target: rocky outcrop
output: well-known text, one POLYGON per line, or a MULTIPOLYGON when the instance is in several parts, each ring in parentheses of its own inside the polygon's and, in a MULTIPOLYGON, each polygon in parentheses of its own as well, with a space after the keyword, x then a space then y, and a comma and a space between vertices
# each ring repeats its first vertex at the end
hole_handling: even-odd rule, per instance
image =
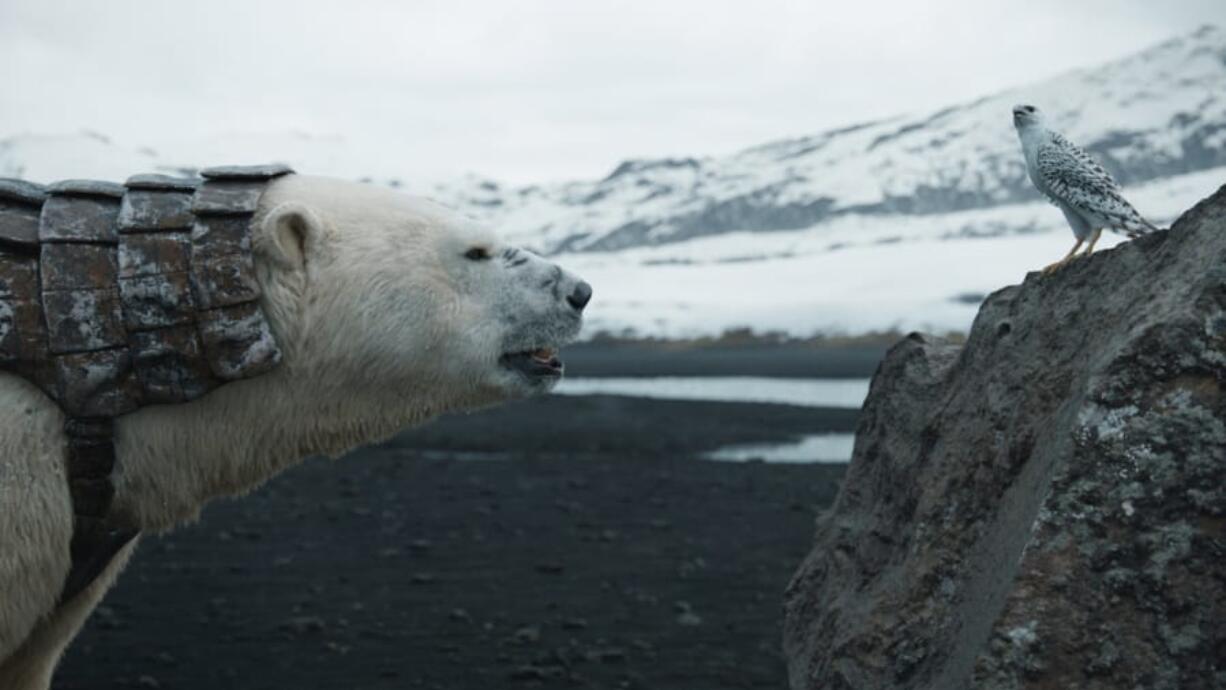
POLYGON ((835 506, 818 520, 816 543, 787 588, 784 643, 792 689, 813 689, 1226 688, 1226 192, 1225 188, 1178 219, 1173 228, 1079 260, 1052 277, 1030 274, 1023 284, 998 291, 984 302, 964 347, 913 334, 890 350, 875 376, 858 428, 854 457, 835 506))

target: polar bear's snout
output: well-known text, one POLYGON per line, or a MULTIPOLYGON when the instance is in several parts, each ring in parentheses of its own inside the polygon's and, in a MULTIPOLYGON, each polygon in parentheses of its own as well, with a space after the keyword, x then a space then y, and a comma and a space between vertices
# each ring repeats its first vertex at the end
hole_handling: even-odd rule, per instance
POLYGON ((577 311, 582 312, 590 300, 592 295, 592 289, 590 285, 583 281, 579 281, 572 292, 567 297, 567 302, 577 311))
POLYGON ((582 316, 594 293, 590 284, 559 266, 531 252, 511 247, 503 254, 505 262, 503 275, 506 281, 501 290, 497 311, 503 318, 506 329, 499 362, 506 373, 510 375, 509 387, 518 394, 532 394, 547 391, 563 376, 564 366, 558 351, 577 337, 582 324, 582 316))

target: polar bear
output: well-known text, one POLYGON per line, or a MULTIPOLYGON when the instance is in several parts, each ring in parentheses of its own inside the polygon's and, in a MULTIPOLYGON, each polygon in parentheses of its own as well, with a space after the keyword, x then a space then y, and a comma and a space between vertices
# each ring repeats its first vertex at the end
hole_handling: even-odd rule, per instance
MULTIPOLYGON (((252 249, 262 293, 261 303, 284 359, 276 369, 259 377, 232 382, 190 403, 146 407, 116 420, 115 511, 147 533, 164 531, 195 518, 209 499, 245 493, 310 454, 335 456, 451 410, 469 409, 548 391, 563 373, 555 351, 577 335, 592 288, 575 276, 533 254, 500 243, 492 233, 430 201, 372 186, 291 174, 270 182, 252 224, 252 249)), ((25 379, 0 372, 0 689, 47 688, 57 659, 128 560, 137 541, 129 542, 90 586, 69 601, 56 603, 70 566, 73 509, 65 475, 64 417, 59 407, 25 379)))

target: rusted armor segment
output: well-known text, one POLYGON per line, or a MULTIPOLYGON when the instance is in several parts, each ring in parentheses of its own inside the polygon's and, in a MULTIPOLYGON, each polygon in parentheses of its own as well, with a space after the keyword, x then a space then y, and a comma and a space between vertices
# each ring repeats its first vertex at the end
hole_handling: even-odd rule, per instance
POLYGON ((38 257, 7 253, 0 250, 0 365, 12 369, 31 370, 38 361, 46 359, 46 332, 43 322, 38 277, 38 257))
POLYGON ((189 282, 189 273, 183 272, 139 277, 120 278, 119 287, 126 327, 129 334, 191 323, 195 315, 189 282))
POLYGON ((193 195, 199 185, 199 180, 147 174, 131 176, 124 184, 128 191, 124 196, 119 215, 119 230, 121 234, 136 232, 180 229, 185 230, 190 229, 194 221, 191 209, 193 195))
POLYGON ((116 220, 125 187, 108 183, 74 180, 55 183, 47 187, 50 196, 43 205, 40 221, 39 238, 41 242, 96 242, 112 244, 117 243, 116 220))
POLYGON ((200 215, 192 229, 192 261, 205 261, 232 256, 249 255, 251 250, 250 215, 200 215))
POLYGON ((188 192, 194 192, 200 183, 200 179, 168 176, 160 174, 138 174, 130 177, 125 181, 124 186, 129 190, 158 190, 188 192))
POLYGON ((50 290, 43 292, 43 306, 51 352, 56 355, 93 352, 125 346, 126 336, 118 291, 113 288, 97 289, 84 289, 50 290))
POLYGON ((113 245, 100 244, 45 242, 41 247, 40 265, 42 297, 51 353, 58 354, 85 352, 123 346, 126 338, 116 280, 117 272, 116 249, 113 245))
POLYGON ((122 198, 125 192, 125 186, 111 182, 92 180, 72 179, 55 182, 46 186, 46 190, 52 194, 75 195, 79 196, 108 197, 117 200, 122 198))
POLYGON ((49 395, 54 396, 56 381, 54 366, 47 345, 47 335, 39 286, 39 263, 37 253, 30 255, 23 252, 16 254, 0 251, 0 368, 20 373, 49 395))
POLYGON ((118 251, 118 278, 142 277, 172 273, 186 273, 190 272, 191 250, 191 239, 190 230, 182 230, 121 236, 118 251))
POLYGON ((132 189, 124 196, 118 218, 118 230, 121 234, 125 233, 190 228, 194 220, 191 208, 193 191, 132 189))
POLYGON ((207 183, 198 190, 193 199, 192 209, 195 214, 252 214, 257 210, 264 183, 257 181, 232 181, 220 180, 207 183))
POLYGON ((199 309, 197 321, 205 354, 214 375, 227 380, 249 377, 268 371, 279 363, 281 355, 257 301, 260 295, 252 258, 250 227, 263 187, 272 179, 292 172, 287 166, 231 166, 205 169, 201 173, 205 180, 194 196, 193 205, 197 220, 192 232, 192 294, 199 309))
MULTIPOLYGON (((53 355, 75 354, 125 347, 126 337, 116 280, 116 221, 124 187, 107 183, 73 180, 48 185, 49 196, 42 208, 39 227, 41 296, 49 348, 53 355)), ((71 399, 58 399, 69 412, 101 405, 106 409, 120 407, 114 393, 101 394, 95 390, 108 377, 99 368, 115 360, 115 356, 98 356, 87 362, 78 357, 55 363, 58 391, 63 395, 72 394, 71 399), (106 403, 96 398, 103 394, 106 403), (71 379, 61 378, 70 373, 71 379)))
POLYGON ((226 255, 207 258, 193 259, 192 287, 195 300, 201 309, 210 309, 244 303, 256 300, 260 293, 251 255, 247 253, 226 255))
POLYGON ((267 181, 293 172, 292 168, 283 164, 266 164, 264 165, 255 165, 215 166, 201 170, 200 175, 207 180, 246 180, 267 181))
POLYGON ((198 324, 207 358, 214 374, 223 379, 230 380, 252 377, 272 370, 281 361, 281 353, 257 303, 252 302, 238 305, 200 312, 198 324))
POLYGON ((118 255, 118 282, 127 331, 132 332, 189 324, 194 320, 195 306, 190 287, 190 234, 185 231, 121 234, 118 255))
POLYGON ((196 325, 191 323, 179 327, 133 333, 130 338, 130 349, 136 374, 143 392, 145 404, 166 404, 190 401, 201 396, 222 383, 213 373, 205 356, 196 325))
POLYGON ((46 199, 47 195, 47 188, 42 185, 24 180, 8 178, 0 178, 0 199, 3 199, 20 202, 39 208, 46 199))
POLYGON ((201 215, 192 231, 192 280, 194 297, 200 309, 210 309, 252 301, 259 297, 259 287, 255 275, 251 252, 250 215, 201 215))
POLYGON ((282 166, 267 167, 213 168, 203 171, 206 181, 195 194, 193 205, 197 219, 192 231, 192 277, 193 295, 199 308, 208 310, 254 301, 260 295, 251 254, 250 223, 267 180, 288 172, 282 166))
MULTIPOLYGON (((192 324, 196 307, 190 291, 190 230, 195 221, 191 208, 193 195, 199 184, 198 180, 155 175, 136 175, 124 182, 128 189, 119 215, 119 288, 124 307, 125 325, 130 333, 192 324)), ((139 340, 146 349, 154 338, 144 337, 139 340)), ((158 393, 159 402, 165 402, 163 393, 158 393)), ((139 358, 133 343, 134 357, 139 358)))
POLYGON ((43 320, 39 285, 38 230, 41 208, 48 195, 42 186, 19 180, 0 179, 0 367, 31 372, 31 378, 40 378, 40 385, 46 383, 46 333, 43 320))
POLYGON ((136 410, 141 404, 141 393, 138 380, 133 370, 131 355, 126 347, 91 352, 60 355, 54 359, 57 386, 56 395, 57 401, 69 416, 102 417, 115 417, 136 410))
POLYGON ((0 179, 0 246, 12 250, 37 247, 39 219, 41 208, 46 199, 46 191, 42 186, 18 180, 0 179))
POLYGON ((225 166, 210 168, 201 171, 201 175, 205 178, 205 182, 197 191, 193 200, 192 210, 198 214, 253 214, 257 209, 262 190, 269 180, 293 172, 287 166, 279 165, 267 166, 225 166))
POLYGON ((44 243, 41 247, 41 285, 44 290, 94 289, 113 288, 117 274, 117 254, 114 246, 104 244, 44 243))

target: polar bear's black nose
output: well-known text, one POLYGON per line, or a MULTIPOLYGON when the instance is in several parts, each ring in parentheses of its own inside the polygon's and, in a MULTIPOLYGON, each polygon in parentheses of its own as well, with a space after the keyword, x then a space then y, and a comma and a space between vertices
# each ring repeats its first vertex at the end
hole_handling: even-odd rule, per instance
POLYGON ((592 293, 592 288, 587 282, 580 282, 575 288, 573 292, 567 297, 567 301, 576 311, 582 311, 591 299, 592 293))

